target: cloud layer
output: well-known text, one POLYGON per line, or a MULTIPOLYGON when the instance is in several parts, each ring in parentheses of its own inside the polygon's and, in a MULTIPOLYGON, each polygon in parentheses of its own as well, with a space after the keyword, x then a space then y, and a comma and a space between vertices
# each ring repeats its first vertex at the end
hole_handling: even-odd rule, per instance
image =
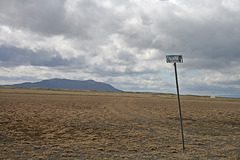
POLYGON ((210 1, 170 0, 166 1, 156 0, 105 0, 101 1, 93 0, 80 0, 72 1, 56 0, 16 1, 1 0, 0 6, 0 83, 5 84, 27 81, 33 81, 52 78, 89 79, 107 82, 122 90, 133 91, 175 92, 173 66, 165 61, 165 54, 183 54, 184 63, 178 65, 180 86, 183 94, 210 94, 215 90, 220 95, 239 96, 240 90, 240 44, 240 2, 236 0, 214 0, 210 1))

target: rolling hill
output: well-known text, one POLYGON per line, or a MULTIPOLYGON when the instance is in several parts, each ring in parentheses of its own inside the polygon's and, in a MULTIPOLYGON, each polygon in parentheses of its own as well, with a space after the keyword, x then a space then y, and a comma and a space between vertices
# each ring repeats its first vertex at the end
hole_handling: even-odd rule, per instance
POLYGON ((98 82, 91 80, 82 81, 78 80, 62 79, 55 78, 55 79, 44 80, 39 82, 33 82, 35 83, 28 82, 19 84, 7 85, 4 86, 8 86, 20 87, 31 88, 43 88, 60 89, 71 89, 88 90, 105 91, 118 92, 122 92, 122 91, 115 88, 109 84, 100 82, 98 82))

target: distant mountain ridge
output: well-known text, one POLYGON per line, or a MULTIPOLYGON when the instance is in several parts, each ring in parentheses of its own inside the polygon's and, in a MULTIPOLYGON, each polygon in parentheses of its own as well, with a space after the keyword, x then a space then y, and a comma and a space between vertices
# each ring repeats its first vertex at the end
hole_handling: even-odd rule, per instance
POLYGON ((89 90, 104 91, 119 92, 123 92, 120 90, 115 88, 109 84, 101 82, 97 82, 92 80, 79 81, 81 80, 60 79, 57 78, 53 79, 45 80, 38 82, 32 82, 34 83, 28 82, 19 84, 7 85, 4 86, 8 86, 22 87, 29 88, 42 88, 59 89, 70 89, 89 90))

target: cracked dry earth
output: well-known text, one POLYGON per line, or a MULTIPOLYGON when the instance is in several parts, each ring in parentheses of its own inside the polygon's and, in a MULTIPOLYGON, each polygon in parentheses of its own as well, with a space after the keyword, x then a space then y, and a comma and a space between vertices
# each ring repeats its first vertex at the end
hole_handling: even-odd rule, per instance
POLYGON ((17 89, 1 88, 0 91, 0 159, 240 159, 240 99, 225 99, 221 98, 211 99, 207 97, 181 96, 183 122, 186 150, 182 152, 181 136, 177 101, 176 97, 171 95, 155 94, 119 93, 84 91, 56 90, 17 89))

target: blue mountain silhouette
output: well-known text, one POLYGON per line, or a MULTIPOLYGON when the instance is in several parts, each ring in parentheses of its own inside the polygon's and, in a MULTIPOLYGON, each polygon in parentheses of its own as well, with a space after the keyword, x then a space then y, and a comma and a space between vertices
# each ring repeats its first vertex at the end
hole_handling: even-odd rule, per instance
POLYGON ((117 89, 110 85, 106 83, 98 82, 91 80, 82 81, 78 80, 62 79, 55 78, 55 79, 44 80, 39 82, 33 82, 35 83, 28 82, 19 84, 7 85, 4 86, 8 86, 22 87, 29 88, 42 88, 59 89, 71 89, 88 90, 105 91, 118 92, 122 92, 122 91, 117 89))

